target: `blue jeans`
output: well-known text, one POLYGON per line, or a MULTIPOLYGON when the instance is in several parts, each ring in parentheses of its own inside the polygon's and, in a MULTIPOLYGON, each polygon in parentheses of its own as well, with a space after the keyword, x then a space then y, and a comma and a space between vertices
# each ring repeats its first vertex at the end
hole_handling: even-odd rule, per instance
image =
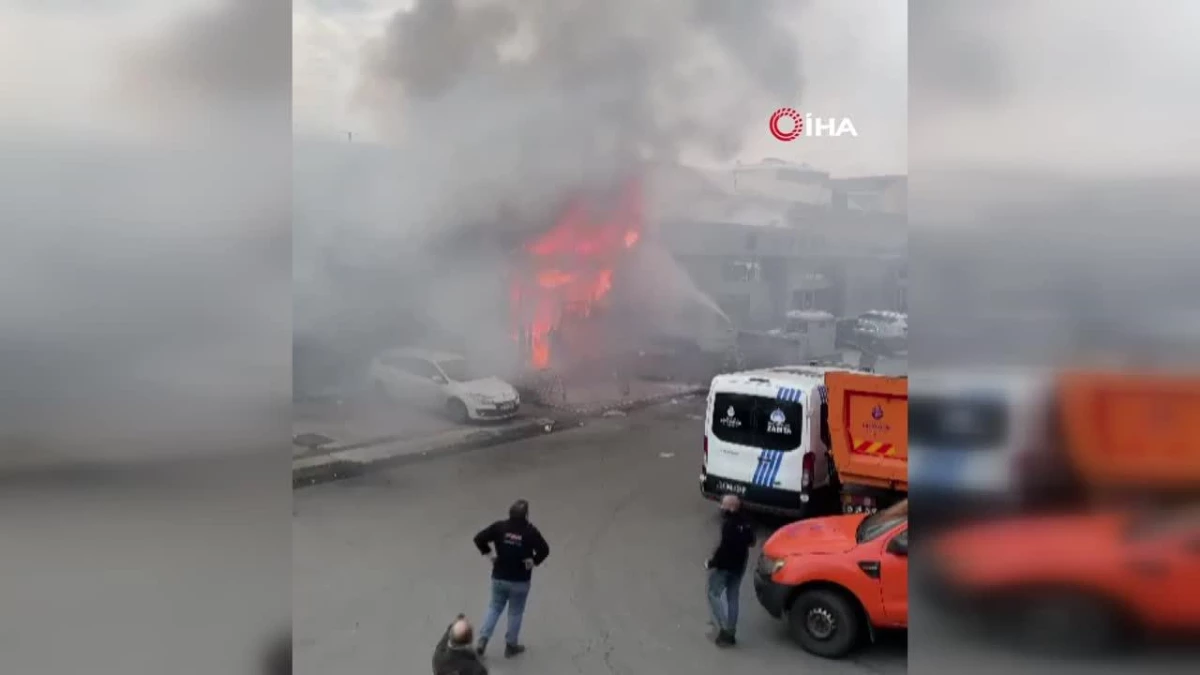
POLYGON ((527 599, 530 588, 530 582, 515 582, 493 579, 491 587, 491 596, 487 612, 481 627, 480 641, 489 641, 506 606, 508 610, 508 618, 506 634, 506 644, 517 645, 527 599))
POLYGON ((725 570, 712 569, 708 571, 707 594, 711 612, 715 623, 719 629, 732 634, 736 632, 738 616, 740 587, 742 582, 744 571, 733 572, 725 570))

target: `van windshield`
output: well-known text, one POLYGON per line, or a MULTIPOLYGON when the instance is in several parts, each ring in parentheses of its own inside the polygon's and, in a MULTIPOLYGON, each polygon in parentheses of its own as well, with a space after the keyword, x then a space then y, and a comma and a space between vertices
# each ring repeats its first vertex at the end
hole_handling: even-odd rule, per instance
POLYGON ((964 450, 995 447, 1005 443, 1009 433, 1009 412, 1006 403, 1000 399, 980 397, 975 398, 912 396, 909 402, 909 437, 912 442, 929 447, 960 449, 964 450))
POLYGON ((719 440, 728 443, 770 450, 789 451, 800 447, 802 441, 803 421, 803 408, 801 403, 745 394, 717 393, 714 398, 711 432, 719 440))

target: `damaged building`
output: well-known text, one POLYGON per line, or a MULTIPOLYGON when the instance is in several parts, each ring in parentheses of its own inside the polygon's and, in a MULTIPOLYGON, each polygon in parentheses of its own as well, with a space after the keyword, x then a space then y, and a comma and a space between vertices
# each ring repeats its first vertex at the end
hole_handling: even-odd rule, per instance
POLYGON ((870 310, 907 311, 907 253, 906 176, 837 179, 814 167, 771 160, 720 172, 661 166, 657 175, 659 237, 701 290, 710 296, 741 330, 767 330, 783 326, 788 311, 822 311, 837 316, 852 316, 870 310))

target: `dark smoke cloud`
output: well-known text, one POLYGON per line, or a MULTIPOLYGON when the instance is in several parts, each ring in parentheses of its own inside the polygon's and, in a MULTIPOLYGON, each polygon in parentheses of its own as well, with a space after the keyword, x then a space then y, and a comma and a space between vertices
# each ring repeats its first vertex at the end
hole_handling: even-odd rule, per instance
POLYGON ((215 107, 243 106, 266 103, 280 106, 291 99, 291 22, 279 20, 292 8, 289 0, 225 0, 217 7, 196 12, 134 52, 128 65, 128 86, 138 91, 144 104, 169 105, 172 109, 187 105, 197 105, 212 113, 215 107))
POLYGON ((753 0, 732 5, 706 0, 584 2, 580 0, 419 0, 410 10, 397 12, 379 40, 367 46, 357 99, 395 147, 391 150, 311 145, 297 153, 297 339, 344 347, 356 340, 348 335, 391 324, 383 316, 419 316, 446 334, 509 343, 503 315, 503 279, 509 248, 550 226, 555 211, 575 192, 606 187, 652 160, 674 162, 684 151, 727 160, 740 150, 748 114, 800 97, 800 48, 780 19, 797 12, 797 2, 753 0))
POLYGON ((801 86, 799 52, 794 36, 779 24, 780 10, 797 11, 796 3, 756 0, 731 4, 708 0, 674 0, 651 3, 622 0, 607 3, 500 0, 470 3, 421 0, 409 11, 396 13, 384 39, 372 47, 363 83, 364 96, 385 128, 403 124, 411 135, 429 133, 428 121, 523 136, 550 152, 570 156, 582 163, 615 157, 624 163, 651 152, 660 159, 674 159, 685 146, 697 146, 720 158, 728 158, 736 149, 742 121, 690 109, 702 100, 729 103, 745 95, 769 96, 774 100, 798 100, 801 86), (450 102, 462 102, 460 117, 444 117, 450 102), (506 45, 527 52, 520 58, 507 57, 506 45), (440 112, 435 119, 425 119, 421 111, 430 106, 440 112), (728 98, 712 95, 716 87, 727 89, 728 98))

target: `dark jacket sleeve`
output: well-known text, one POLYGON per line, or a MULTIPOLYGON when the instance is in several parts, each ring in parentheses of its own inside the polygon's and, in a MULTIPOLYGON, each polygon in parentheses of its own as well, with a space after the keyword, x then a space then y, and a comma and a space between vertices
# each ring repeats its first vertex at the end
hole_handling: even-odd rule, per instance
POLYGON ((716 546, 706 562, 706 567, 713 567, 717 558, 728 547, 730 540, 730 522, 727 520, 721 523, 720 538, 716 546))
POLYGON ((550 550, 547 542, 538 529, 534 526, 533 530, 534 536, 534 545, 533 560, 535 565, 539 565, 549 556, 550 550))
POLYGON ((451 624, 445 631, 435 647, 435 650, 433 654, 433 661, 436 669, 438 662, 442 660, 449 647, 450 634, 453 624, 451 624))
POLYGON ((481 555, 486 555, 492 551, 491 545, 495 538, 495 522, 476 534, 473 540, 474 544, 479 551, 481 555))

